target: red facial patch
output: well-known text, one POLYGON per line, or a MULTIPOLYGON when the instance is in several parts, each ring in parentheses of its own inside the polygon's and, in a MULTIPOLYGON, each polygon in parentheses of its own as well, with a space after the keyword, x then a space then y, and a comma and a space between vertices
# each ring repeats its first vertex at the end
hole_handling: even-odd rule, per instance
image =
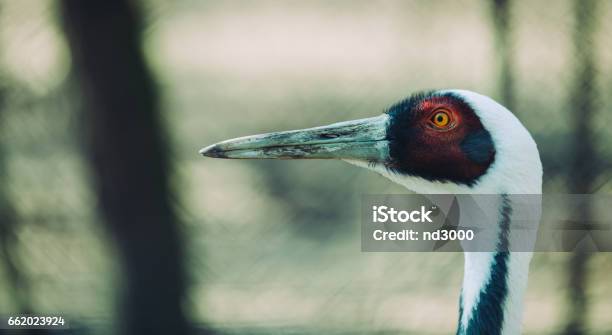
POLYGON ((472 184, 488 169, 494 158, 494 148, 490 136, 471 107, 459 97, 451 94, 431 95, 414 97, 395 106, 387 113, 392 117, 387 136, 391 139, 391 161, 387 166, 394 170, 407 174, 420 176, 429 180, 451 181, 468 184, 472 184))

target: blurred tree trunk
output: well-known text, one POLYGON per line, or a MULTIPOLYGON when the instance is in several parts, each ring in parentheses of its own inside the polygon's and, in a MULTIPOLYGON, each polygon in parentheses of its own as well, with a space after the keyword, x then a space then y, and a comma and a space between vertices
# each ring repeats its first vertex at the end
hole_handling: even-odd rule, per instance
POLYGON ((513 45, 511 37, 510 16, 510 0, 491 0, 491 16, 494 29, 495 49, 495 62, 497 69, 497 93, 500 98, 500 102, 504 105, 515 114, 514 85, 514 78, 513 73, 514 69, 513 62, 513 45))
MULTIPOLYGON (((0 252, 1 262, 8 281, 7 285, 16 308, 15 312, 26 314, 32 312, 29 281, 20 268, 20 261, 17 252, 19 243, 17 234, 18 222, 16 213, 11 199, 6 189, 8 177, 7 173, 5 149, 4 143, 0 141, 0 252)), ((4 90, 0 86, 0 132, 4 126, 3 104, 4 90)))
MULTIPOLYGON (((575 60, 574 80, 569 104, 573 129, 573 146, 571 154, 570 171, 568 183, 570 193, 586 194, 592 191, 595 178, 597 177, 596 156, 592 123, 597 108, 597 98, 595 90, 595 63, 594 58, 595 50, 594 35, 596 19, 596 0, 574 0, 575 24, 573 39, 575 60)), ((587 287, 588 279, 587 272, 590 257, 590 253, 579 245, 571 255, 567 266, 569 293, 567 299, 568 313, 565 335, 578 335, 585 334, 586 318, 588 314, 587 287)), ((591 209, 588 202, 583 202, 578 208, 578 215, 586 222, 591 222, 591 209)))
POLYGON ((2 144, 0 142, 0 255, 3 267, 8 280, 6 289, 9 289, 10 294, 17 309, 12 312, 25 313, 31 313, 28 279, 24 277, 22 272, 19 267, 19 261, 17 255, 18 243, 16 215, 10 199, 5 189, 6 181, 5 159, 2 144))
POLYGON ((86 152, 88 156, 101 211, 109 231, 116 241, 121 259, 125 285, 122 308, 119 314, 122 318, 123 334, 187 334, 189 330, 182 307, 185 283, 183 255, 175 211, 171 205, 167 152, 160 117, 158 100, 153 81, 142 54, 139 16, 131 1, 111 0, 84 1, 80 0, 65 0, 61 4, 75 71, 83 98, 83 115, 86 152))

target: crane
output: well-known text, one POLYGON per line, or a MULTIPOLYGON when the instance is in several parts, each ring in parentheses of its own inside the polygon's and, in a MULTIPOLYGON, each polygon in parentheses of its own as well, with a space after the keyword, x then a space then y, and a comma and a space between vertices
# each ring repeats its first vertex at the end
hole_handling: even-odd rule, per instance
MULTIPOLYGON (((224 141, 203 148, 200 153, 206 157, 236 159, 339 159, 376 172, 416 193, 425 194, 491 194, 499 197, 497 220, 486 224, 508 226, 513 217, 512 202, 507 195, 526 194, 541 194, 542 182, 542 167, 536 143, 521 122, 507 109, 489 97, 471 91, 454 89, 417 93, 391 106, 380 116, 336 123, 325 126, 248 136, 224 141)), ((523 296, 526 289, 531 252, 522 252, 493 250, 489 252, 464 252, 464 269, 463 282, 459 298, 459 314, 457 334, 513 335, 521 332, 523 296)))

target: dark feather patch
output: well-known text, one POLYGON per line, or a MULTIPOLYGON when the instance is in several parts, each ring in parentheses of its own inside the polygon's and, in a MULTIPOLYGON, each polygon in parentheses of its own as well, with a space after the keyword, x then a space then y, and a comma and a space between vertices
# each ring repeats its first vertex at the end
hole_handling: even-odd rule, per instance
POLYGON ((464 140, 460 144, 462 150, 470 160, 480 164, 484 164, 490 162, 495 152, 493 141, 489 132, 483 129, 473 133, 468 134, 464 140))

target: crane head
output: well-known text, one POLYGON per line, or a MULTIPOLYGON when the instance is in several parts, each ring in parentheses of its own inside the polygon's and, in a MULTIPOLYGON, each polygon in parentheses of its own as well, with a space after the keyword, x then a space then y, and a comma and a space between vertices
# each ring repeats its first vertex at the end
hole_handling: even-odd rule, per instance
POLYGON ((381 115, 370 118, 341 122, 313 128, 285 131, 242 137, 221 142, 203 148, 200 153, 207 157, 236 159, 340 159, 376 171, 416 192, 429 193, 540 193, 542 168, 535 143, 527 131, 511 112, 490 98, 473 92, 462 90, 442 90, 415 94, 391 106, 381 115))

